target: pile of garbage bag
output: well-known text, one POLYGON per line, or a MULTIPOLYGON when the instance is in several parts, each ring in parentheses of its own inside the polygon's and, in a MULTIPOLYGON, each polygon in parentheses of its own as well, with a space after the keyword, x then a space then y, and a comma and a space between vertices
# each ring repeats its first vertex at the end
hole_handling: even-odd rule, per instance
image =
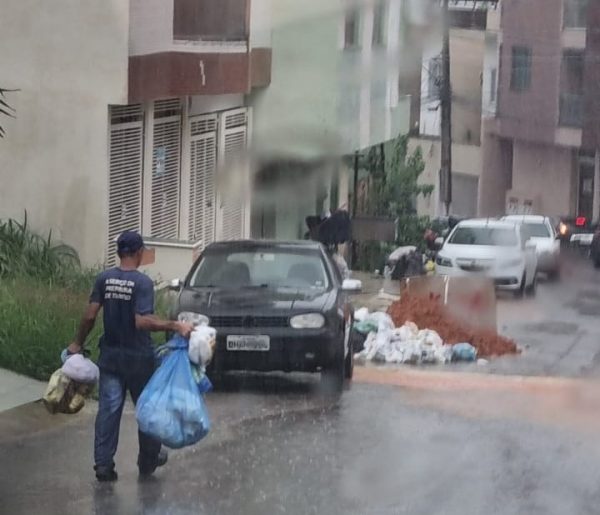
POLYGON ((420 329, 415 323, 407 322, 397 329, 388 313, 380 312, 369 313, 365 308, 355 311, 355 323, 354 328, 358 333, 367 334, 363 349, 356 355, 356 359, 376 362, 402 364, 444 364, 453 361, 474 361, 477 357, 477 350, 467 342, 454 345, 445 344, 443 340, 436 331, 428 328, 420 329))
POLYGON ((85 400, 93 390, 99 378, 99 369, 90 359, 81 354, 68 354, 65 349, 61 356, 63 363, 62 367, 54 372, 49 381, 42 400, 47 410, 53 414, 58 413, 73 414, 78 412, 85 406, 85 400))

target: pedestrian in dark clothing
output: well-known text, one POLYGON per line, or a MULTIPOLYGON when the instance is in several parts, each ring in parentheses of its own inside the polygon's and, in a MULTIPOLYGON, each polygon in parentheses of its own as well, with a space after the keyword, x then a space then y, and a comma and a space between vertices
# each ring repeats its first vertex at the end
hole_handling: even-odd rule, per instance
MULTIPOLYGON (((99 403, 95 426, 94 456, 96 476, 99 481, 113 481, 117 479, 114 458, 117 448, 121 415, 127 390, 135 403, 155 370, 155 358, 150 335, 151 331, 173 331, 187 338, 193 329, 192 324, 161 320, 154 316, 154 287, 150 278, 138 271, 142 261, 144 246, 142 237, 135 232, 127 231, 120 235, 117 241, 117 249, 121 265, 102 272, 96 278, 87 309, 80 323, 78 333, 68 349, 70 354, 81 352, 86 339, 92 329, 101 307, 103 311, 104 334, 100 339, 100 355, 98 364, 100 369, 99 390, 99 403)), ((150 436, 138 431, 139 442, 138 467, 141 475, 151 475, 157 467, 165 464, 167 455, 161 451, 161 443, 150 436)))

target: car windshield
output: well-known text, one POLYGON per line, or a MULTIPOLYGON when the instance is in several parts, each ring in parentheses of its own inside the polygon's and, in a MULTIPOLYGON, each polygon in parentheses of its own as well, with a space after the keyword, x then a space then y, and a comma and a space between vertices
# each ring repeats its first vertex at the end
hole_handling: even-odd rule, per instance
POLYGON ((330 283, 327 271, 322 257, 319 252, 313 251, 294 250, 267 248, 246 250, 222 250, 209 252, 203 257, 190 282, 191 287, 213 287, 233 289, 240 288, 285 288, 310 289, 327 289, 330 283))
POLYGON ((462 245, 509 246, 515 246, 519 243, 514 228, 494 227, 483 226, 481 227, 458 227, 449 240, 449 244, 462 245))
POLYGON ((546 238, 550 238, 551 236, 549 229, 547 225, 543 223, 524 223, 523 226, 523 231, 527 238, 536 237, 546 238))

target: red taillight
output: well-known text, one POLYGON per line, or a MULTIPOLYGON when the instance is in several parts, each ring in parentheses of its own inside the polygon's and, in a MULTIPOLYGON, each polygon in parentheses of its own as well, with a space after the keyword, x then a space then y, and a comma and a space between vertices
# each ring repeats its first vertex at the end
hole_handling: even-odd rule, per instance
POLYGON ((577 227, 580 227, 585 226, 586 222, 586 217, 577 217, 575 223, 577 227))

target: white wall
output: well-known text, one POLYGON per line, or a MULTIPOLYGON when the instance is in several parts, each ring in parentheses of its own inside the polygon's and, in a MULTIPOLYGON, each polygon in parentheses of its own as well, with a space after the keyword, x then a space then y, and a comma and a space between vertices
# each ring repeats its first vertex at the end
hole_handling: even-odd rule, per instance
POLYGON ((54 237, 76 247, 85 263, 101 263, 107 235, 108 123, 108 104, 126 104, 127 95, 129 0, 106 0, 102 2, 55 0, 3 0, 0 23, 0 67, 2 71, 1 87, 21 90, 9 94, 8 101, 16 110, 16 120, 1 119, 8 135, 0 142, 0 218, 11 217, 22 218, 25 208, 34 229, 45 232, 52 228, 54 237))
POLYGON ((573 175, 573 154, 571 149, 552 146, 537 145, 526 142, 515 141, 513 148, 513 178, 512 189, 516 192, 538 200, 540 212, 546 215, 552 215, 563 216, 571 212, 572 179, 573 175))
POLYGON ((258 48, 263 47, 270 48, 272 40, 271 37, 272 22, 271 11, 271 2, 279 0, 250 0, 251 4, 250 9, 250 30, 249 39, 251 48, 258 48))
MULTIPOLYGON (((419 197, 417 204, 418 214, 433 217, 444 214, 444 209, 439 200, 439 174, 441 153, 440 140, 411 138, 409 142, 409 151, 414 152, 420 145, 425 163, 425 169, 419 180, 420 184, 434 185, 434 192, 429 197, 419 197)), ((453 144, 452 148, 453 162, 453 173, 467 178, 471 177, 479 180, 483 169, 483 155, 480 146, 470 145, 453 144)), ((452 212, 460 214, 464 206, 454 205, 452 212)), ((456 192, 456 200, 461 197, 460 193, 456 192)), ((472 201, 477 205, 478 199, 476 198, 472 201)))

